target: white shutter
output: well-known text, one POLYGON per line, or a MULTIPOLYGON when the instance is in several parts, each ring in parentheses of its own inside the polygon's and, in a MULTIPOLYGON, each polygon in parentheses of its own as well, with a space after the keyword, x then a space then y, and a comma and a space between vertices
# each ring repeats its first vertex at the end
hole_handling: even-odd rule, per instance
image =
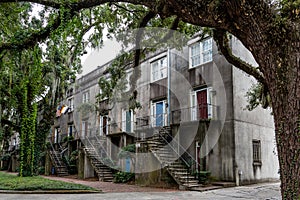
POLYGON ((124 131, 125 133, 126 129, 126 110, 122 110, 122 121, 121 119, 122 123, 122 131, 124 131))
POLYGON ((208 119, 212 119, 213 118, 213 114, 212 101, 212 88, 210 87, 208 88, 207 89, 207 97, 208 111, 208 119))

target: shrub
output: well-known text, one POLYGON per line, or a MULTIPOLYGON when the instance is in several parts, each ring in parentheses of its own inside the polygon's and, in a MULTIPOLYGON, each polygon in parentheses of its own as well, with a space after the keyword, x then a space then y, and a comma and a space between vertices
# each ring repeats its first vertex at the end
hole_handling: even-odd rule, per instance
POLYGON ((198 178, 199 183, 204 184, 208 184, 209 182, 209 180, 211 173, 210 171, 199 171, 201 172, 196 172, 196 174, 195 174, 198 178))
POLYGON ((135 175, 134 173, 126 172, 116 172, 118 173, 114 174, 114 182, 117 183, 124 183, 134 180, 135 175))
POLYGON ((10 154, 5 154, 1 156, 1 160, 3 161, 6 161, 10 160, 11 156, 10 154))

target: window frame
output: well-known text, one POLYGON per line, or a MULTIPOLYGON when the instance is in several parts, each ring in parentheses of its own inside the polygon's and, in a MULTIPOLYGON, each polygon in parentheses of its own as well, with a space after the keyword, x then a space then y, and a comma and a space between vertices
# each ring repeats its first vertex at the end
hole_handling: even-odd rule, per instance
POLYGON ((122 128, 121 126, 123 132, 128 132, 126 131, 127 129, 127 120, 126 116, 127 112, 130 112, 130 131, 129 131, 130 133, 133 132, 134 128, 134 114, 133 110, 129 109, 131 110, 126 109, 122 109, 121 124, 122 128))
POLYGON ((211 37, 208 37, 200 41, 197 41, 189 45, 189 68, 195 68, 199 66, 213 61, 213 54, 212 56, 213 50, 213 41, 211 37), (192 50, 194 46, 198 46, 199 48, 199 53, 196 53, 199 55, 192 55, 192 50), (193 57, 197 57, 195 56, 199 57, 199 63, 196 63, 194 66, 192 61, 193 57), (204 50, 204 44, 205 42, 209 42, 209 48, 204 50), (208 53, 210 59, 204 61, 205 56, 203 55, 207 53, 208 53))
POLYGON ((130 89, 130 78, 133 74, 133 69, 129 69, 131 70, 126 71, 126 75, 125 79, 126 77, 126 83, 125 85, 126 89, 125 87, 124 92, 128 92, 130 89))
POLYGON ((82 98, 82 103, 89 103, 90 99, 90 95, 89 91, 85 91, 84 93, 83 91, 82 98))
POLYGON ((74 124, 68 124, 68 135, 69 137, 73 136, 74 138, 74 131, 75 129, 74 124))
POLYGON ((81 138, 84 138, 89 136, 88 132, 89 134, 89 125, 88 120, 83 120, 81 123, 81 136, 80 134, 81 138))
POLYGON ((213 101, 212 93, 213 89, 210 85, 210 87, 208 87, 200 89, 195 89, 190 92, 190 113, 191 121, 195 121, 199 120, 197 114, 198 116, 198 110, 197 93, 201 91, 206 90, 207 92, 207 117, 208 115, 207 119, 212 119, 214 116, 214 112, 212 103, 213 101))
POLYGON ((108 135, 109 131, 108 132, 109 124, 109 119, 108 114, 104 115, 100 115, 99 122, 99 135, 102 136, 108 135), (103 123, 105 117, 106 119, 106 128, 104 128, 103 123))
POLYGON ((168 71, 168 59, 167 55, 164 55, 160 57, 152 61, 151 61, 150 65, 151 71, 151 82, 155 82, 165 78, 167 78, 168 74, 167 69, 168 71), (154 64, 158 63, 159 62, 163 60, 165 60, 162 64, 158 64, 158 68, 156 73, 161 74, 163 74, 163 76, 159 77, 159 74, 157 78, 154 76, 154 72, 153 68, 154 64), (163 63, 165 63, 165 67, 164 65, 163 63), (164 71, 165 69, 165 73, 164 71))
POLYGON ((166 126, 167 124, 168 117, 167 114, 167 99, 163 99, 165 100, 156 101, 152 101, 151 104, 151 111, 150 109, 151 118, 150 116, 151 122, 151 126, 154 127, 160 127, 156 125, 157 123, 157 118, 158 118, 156 114, 157 114, 156 108, 156 104, 161 103, 163 103, 163 113, 162 118, 163 126, 166 126))
POLYGON ((75 106, 74 103, 74 97, 70 97, 72 98, 68 98, 67 102, 68 100, 68 105, 69 109, 68 112, 70 112, 74 111, 75 106))
POLYGON ((253 165, 256 166, 260 166, 262 164, 261 153, 261 140, 255 139, 253 139, 252 142, 252 153, 253 165))

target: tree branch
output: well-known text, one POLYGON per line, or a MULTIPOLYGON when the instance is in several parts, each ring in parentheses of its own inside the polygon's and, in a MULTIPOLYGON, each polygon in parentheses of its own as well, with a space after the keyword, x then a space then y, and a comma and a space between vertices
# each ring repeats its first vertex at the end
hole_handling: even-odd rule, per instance
POLYGON ((12 122, 6 119, 1 118, 3 119, 1 119, 1 124, 5 124, 13 128, 14 128, 14 130, 18 131, 20 127, 21 126, 19 126, 12 122))
POLYGON ((31 35, 21 40, 21 41, 16 38, 12 39, 12 42, 4 43, 3 42, 0 46, 0 52, 2 52, 5 50, 20 50, 31 47, 37 44, 37 42, 43 41, 44 40, 50 35, 51 31, 56 29, 60 26, 61 22, 61 20, 59 16, 51 23, 50 23, 44 28, 31 34, 31 35))
MULTIPOLYGON (((76 52, 78 50, 80 43, 82 40, 82 39, 87 32, 93 27, 101 23, 101 20, 97 20, 99 21, 96 21, 93 23, 82 29, 79 35, 78 40, 78 41, 74 47, 74 51, 73 49, 71 57, 70 61, 72 64, 75 58, 76 52)), ((70 52, 72 49, 71 47, 70 52)))
POLYGON ((136 35, 135 47, 135 51, 134 66, 135 67, 139 65, 141 51, 140 47, 140 43, 142 36, 143 32, 144 34, 144 29, 149 21, 153 18, 155 17, 156 13, 150 10, 144 17, 141 21, 140 25, 139 23, 139 28, 136 35))
POLYGON ((106 3, 115 3, 119 2, 130 3, 135 4, 144 5, 148 7, 152 5, 153 7, 156 3, 156 1, 146 0, 139 0, 141 1, 135 0, 87 0, 68 1, 63 1, 59 2, 54 0, 1 0, 0 4, 3 3, 14 3, 23 2, 36 3, 42 5, 47 6, 58 9, 62 6, 73 9, 74 10, 78 10, 95 7, 106 3))
POLYGON ((257 68, 239 58, 239 57, 234 56, 230 47, 229 46, 229 41, 225 30, 218 29, 214 29, 213 32, 213 37, 217 44, 221 52, 228 62, 232 64, 243 71, 251 75, 255 78, 261 83, 265 86, 266 86, 266 81, 263 75, 260 71, 257 70, 257 68))
POLYGON ((122 6, 116 3, 111 4, 115 6, 116 6, 116 7, 124 10, 128 12, 133 14, 135 17, 140 17, 135 13, 138 12, 144 12, 141 10, 130 10, 128 9, 124 6, 122 6))
POLYGON ((36 3, 42 5, 47 6, 58 9, 59 8, 61 8, 59 7, 64 4, 60 3, 56 2, 58 1, 48 0, 19 0, 21 1, 15 0, 1 0, 0 4, 3 3, 16 3, 25 2, 36 3))

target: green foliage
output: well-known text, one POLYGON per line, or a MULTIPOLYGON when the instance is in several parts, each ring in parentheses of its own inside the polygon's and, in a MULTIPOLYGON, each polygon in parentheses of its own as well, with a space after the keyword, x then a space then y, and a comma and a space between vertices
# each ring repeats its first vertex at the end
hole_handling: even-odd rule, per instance
POLYGON ((66 163, 68 163, 68 170, 70 174, 76 174, 77 172, 77 167, 78 155, 79 151, 77 150, 75 150, 71 152, 70 156, 64 156, 63 158, 66 163))
POLYGON ((69 161, 71 162, 69 163, 76 164, 76 162, 78 159, 78 155, 79 151, 77 150, 75 150, 71 152, 69 161))
POLYGON ((259 83, 260 84, 252 85, 252 86, 248 92, 247 91, 246 96, 248 103, 249 104, 245 107, 250 111, 254 109, 260 105, 265 109, 269 107, 271 107, 271 101, 269 93, 263 85, 259 83))
POLYGON ((118 155, 119 158, 131 158, 134 153, 136 152, 136 148, 135 144, 130 144, 122 148, 118 155))
POLYGON ((26 190, 30 191, 39 190, 90 190, 95 191, 96 189, 87 186, 59 181, 51 180, 41 177, 37 176, 31 177, 20 177, 2 172, 0 172, 0 190, 26 190))
POLYGON ((72 136, 65 136, 62 140, 63 143, 73 140, 75 138, 72 136))
POLYGON ((133 181, 135 176, 135 174, 134 173, 126 172, 120 172, 122 171, 118 172, 115 174, 114 175, 114 182, 117 183, 125 183, 131 181, 133 181))
POLYGON ((199 182, 199 183, 204 184, 208 184, 210 179, 211 173, 210 171, 198 171, 200 172, 195 172, 195 173, 194 175, 198 178, 199 182))
POLYGON ((6 161, 10 160, 11 156, 10 154, 6 154, 2 155, 0 160, 5 161, 6 161))

